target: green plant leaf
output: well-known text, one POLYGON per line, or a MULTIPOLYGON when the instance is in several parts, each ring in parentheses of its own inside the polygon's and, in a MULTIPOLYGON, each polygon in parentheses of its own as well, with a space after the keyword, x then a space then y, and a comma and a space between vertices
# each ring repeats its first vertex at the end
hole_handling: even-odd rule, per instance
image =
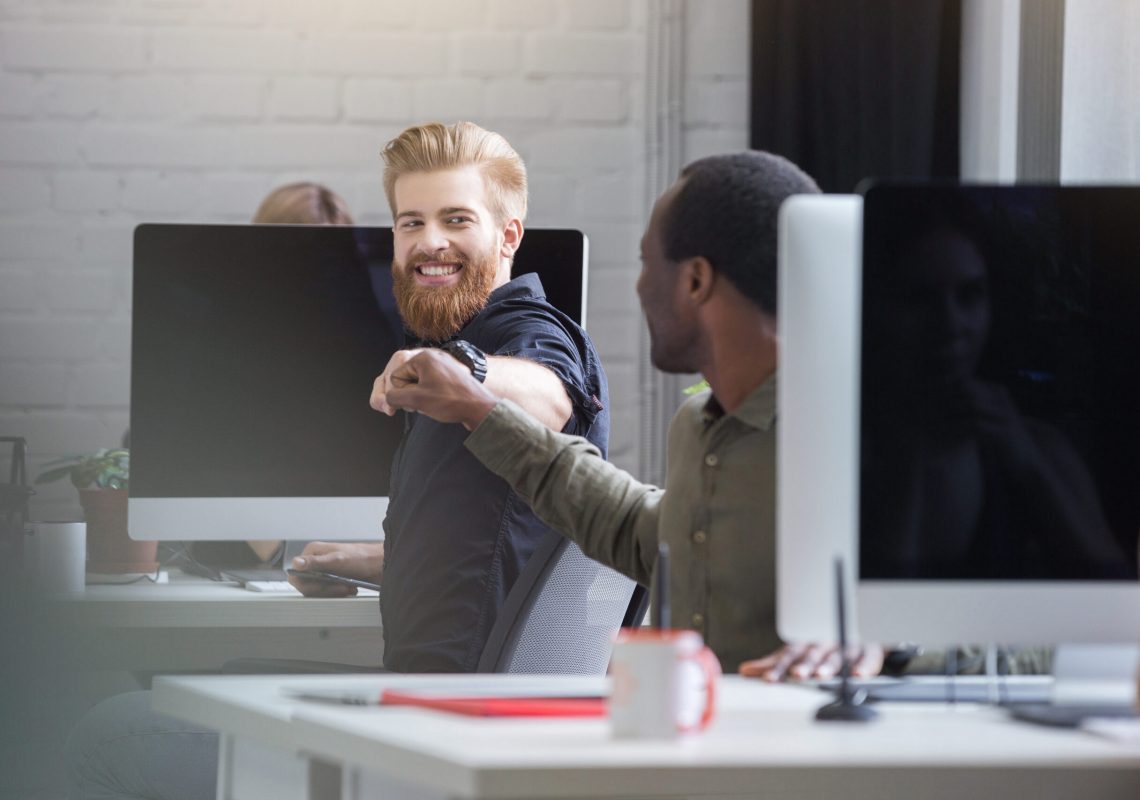
POLYGON ((59 480, 70 475, 73 468, 72 466, 67 466, 45 471, 35 478, 34 483, 38 485, 59 480))
POLYGON ((129 450, 122 448, 115 449, 100 449, 91 454, 72 456, 55 460, 46 465, 55 468, 46 470, 35 479, 35 484, 44 483, 68 477, 78 490, 94 486, 102 488, 126 488, 129 484, 129 450))
POLYGON ((69 464, 73 464, 82 460, 85 457, 81 455, 69 455, 71 456, 62 457, 49 461, 44 464, 45 467, 51 467, 56 465, 69 464))
POLYGON ((706 380, 701 380, 701 381, 682 390, 683 395, 687 396, 691 396, 711 388, 706 380))

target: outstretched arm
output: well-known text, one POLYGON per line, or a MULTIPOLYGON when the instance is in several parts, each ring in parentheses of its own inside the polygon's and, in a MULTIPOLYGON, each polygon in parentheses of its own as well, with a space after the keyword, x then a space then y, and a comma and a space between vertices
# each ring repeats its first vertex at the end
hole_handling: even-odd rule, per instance
POLYGON ((473 432, 465 444, 485 466, 505 479, 545 522, 577 542, 585 554, 648 586, 656 551, 659 504, 665 492, 640 482, 603 459, 597 448, 584 439, 553 432, 511 401, 498 398, 486 385, 476 382, 465 367, 445 353, 425 352, 395 370, 385 400, 392 407, 422 413, 440 421, 460 423, 473 432))
MULTIPOLYGON (((375 381, 370 403, 374 409, 390 415, 399 407, 389 401, 389 394, 395 388, 413 386, 420 381, 421 374, 430 372, 435 380, 443 381, 446 374, 450 379, 444 384, 457 398, 462 394, 467 402, 473 403, 477 394, 489 398, 510 399, 552 430, 561 430, 569 421, 573 408, 569 397, 559 377, 547 367, 524 358, 493 356, 487 358, 488 367, 485 382, 481 384, 472 377, 469 370, 450 355, 440 350, 428 348, 398 351, 393 356, 385 370, 375 381), (476 387, 484 389, 483 393, 477 392, 476 387)), ((424 409, 428 416, 447 422, 461 422, 470 430, 481 420, 481 416, 470 420, 445 419, 424 409)), ((473 406, 466 412, 475 414, 473 406)))

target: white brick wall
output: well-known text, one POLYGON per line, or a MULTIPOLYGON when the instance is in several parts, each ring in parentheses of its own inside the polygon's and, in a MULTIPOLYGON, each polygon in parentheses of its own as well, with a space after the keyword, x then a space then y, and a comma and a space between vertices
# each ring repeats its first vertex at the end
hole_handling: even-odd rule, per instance
POLYGON ((6 69, 57 72, 91 71, 97 73, 120 73, 143 70, 147 67, 146 48, 146 34, 144 30, 122 31, 109 26, 65 25, 48 26, 14 25, 4 29, 2 43, 3 63, 6 69))
POLYGON ((7 212, 34 210, 48 205, 50 201, 50 186, 47 175, 41 172, 27 169, 0 168, 0 211, 7 212))
MULTIPOLYGON (((638 337, 642 325, 634 292, 637 244, 646 215, 644 181, 646 20, 653 0, 437 0, 412 4, 395 0, 112 2, 5 0, 0 15, 0 432, 29 438, 33 475, 48 457, 116 444, 128 421, 131 240, 134 225, 144 221, 239 221, 248 219, 267 190, 286 180, 320 179, 345 196, 361 223, 387 222, 377 150, 404 126, 429 119, 472 119, 509 137, 529 163, 532 187, 530 224, 580 227, 591 237, 591 328, 610 374, 615 424, 611 453, 621 466, 636 467, 638 337)), ((747 3, 743 0, 687 3, 686 157, 746 143, 747 3)), ((75 512, 71 488, 59 484, 42 488, 35 507, 43 514, 75 512)))
POLYGON ((244 77, 233 75, 222 77, 208 75, 194 78, 188 96, 182 99, 189 100, 188 113, 202 120, 223 122, 256 121, 261 117, 269 82, 257 77, 244 77))
POLYGON ((341 106, 338 80, 324 78, 283 78, 275 78, 271 85, 268 103, 268 111, 271 119, 280 120, 332 122, 339 116, 341 106))
POLYGON ((685 161, 703 156, 748 147, 749 81, 749 4, 740 0, 725 2, 688 2, 685 15, 685 82, 683 118, 685 161))
POLYGON ((557 33, 533 33, 526 42, 525 67, 529 74, 556 75, 585 75, 603 77, 627 74, 641 68, 642 38, 632 34, 604 33, 557 33))
POLYGON ((52 204, 57 210, 65 212, 87 212, 112 211, 119 207, 123 178, 116 173, 87 170, 61 170, 52 175, 52 204))
POLYGON ((354 122, 373 122, 377 121, 398 122, 411 118, 412 88, 409 82, 389 79, 348 79, 345 86, 345 111, 348 120, 354 122))

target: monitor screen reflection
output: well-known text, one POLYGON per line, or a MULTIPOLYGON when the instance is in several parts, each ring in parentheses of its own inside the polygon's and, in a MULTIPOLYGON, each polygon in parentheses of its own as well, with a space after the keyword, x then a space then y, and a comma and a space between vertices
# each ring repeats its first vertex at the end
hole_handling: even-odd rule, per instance
POLYGON ((893 208, 894 225, 876 224, 874 189, 869 197, 864 273, 861 468, 861 573, 873 579, 1135 579, 1135 524, 1130 552, 1107 520, 1098 485, 1083 450, 1096 451, 1112 430, 1111 415, 1099 413, 1076 384, 1088 378, 1088 364, 1075 363, 1071 345, 1087 340, 1089 316, 1096 314, 1089 263, 1063 257, 1069 240, 1055 224, 1060 211, 1045 198, 1032 198, 1047 207, 1021 206, 1018 214, 996 213, 990 199, 946 190, 932 199, 893 208), (1021 395, 1035 406, 1032 414, 1020 405, 1021 395), (1079 445, 1069 433, 1085 434, 1079 445))

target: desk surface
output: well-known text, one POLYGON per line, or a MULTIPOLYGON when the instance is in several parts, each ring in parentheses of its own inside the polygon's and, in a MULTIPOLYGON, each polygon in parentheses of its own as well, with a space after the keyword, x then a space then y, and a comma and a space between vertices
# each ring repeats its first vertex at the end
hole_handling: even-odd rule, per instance
POLYGON ((376 597, 314 598, 247 591, 237 586, 182 574, 172 569, 170 584, 91 585, 82 595, 37 598, 28 615, 31 640, 26 647, 40 650, 39 658, 72 662, 90 670, 126 670, 140 672, 178 672, 216 670, 236 658, 288 658, 375 666, 382 662, 383 644, 379 603, 376 597))
POLYGON ((44 600, 57 617, 70 622, 94 626, 144 628, 208 627, 213 628, 269 627, 305 628, 310 627, 378 627, 380 623, 379 603, 375 596, 342 598, 307 598, 297 595, 252 592, 231 583, 221 583, 171 570, 169 583, 156 584, 146 581, 125 585, 89 585, 82 595, 49 597, 44 600))
MULTIPOLYGON (((1037 728, 1012 722, 1001 709, 975 705, 881 704, 879 721, 867 726, 815 723, 811 714, 827 698, 816 690, 725 678, 716 723, 704 734, 674 742, 615 741, 603 720, 483 720, 417 709, 329 706, 292 700, 283 695, 282 687, 341 687, 378 692, 384 686, 455 679, 439 676, 325 678, 169 678, 156 685, 155 704, 159 710, 266 744, 300 751, 444 797, 687 797, 785 795, 789 796, 904 797, 1008 796, 1009 792, 1033 792, 1035 797, 1096 796, 1134 799, 1140 790, 1140 745, 1105 740, 1084 732, 1037 728)), ((515 676, 482 676, 509 684, 515 676)), ((565 678, 546 678, 555 686, 565 678)), ((359 776, 355 785, 370 785, 359 776)))

